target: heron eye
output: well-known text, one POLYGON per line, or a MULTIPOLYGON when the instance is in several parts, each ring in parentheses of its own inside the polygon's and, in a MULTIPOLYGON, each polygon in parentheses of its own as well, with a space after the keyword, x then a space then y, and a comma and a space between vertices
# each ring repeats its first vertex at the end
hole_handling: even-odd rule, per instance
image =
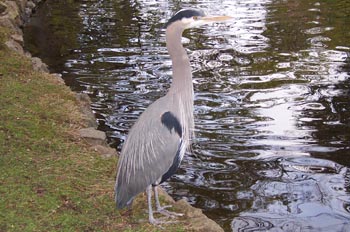
POLYGON ((198 20, 199 18, 199 16, 193 16, 194 21, 195 20, 198 20))

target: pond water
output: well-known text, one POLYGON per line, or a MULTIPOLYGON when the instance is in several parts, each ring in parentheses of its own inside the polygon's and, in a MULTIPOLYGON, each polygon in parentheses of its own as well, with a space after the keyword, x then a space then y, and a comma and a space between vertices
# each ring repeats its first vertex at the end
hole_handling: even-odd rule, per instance
POLYGON ((165 94, 171 83, 171 63, 165 46, 164 23, 180 8, 201 8, 208 14, 222 14, 234 17, 233 21, 185 31, 183 41, 191 60, 195 93, 195 110, 196 136, 191 153, 187 154, 178 172, 164 186, 175 199, 185 198, 193 206, 203 209, 204 213, 224 227, 225 231, 350 231, 350 16, 350 0, 319 0, 228 0, 170 1, 140 0, 136 1, 106 0, 45 0, 25 28, 25 45, 35 56, 39 56, 49 65, 52 72, 61 73, 67 84, 75 91, 88 93, 92 100, 92 107, 99 122, 99 129, 106 131, 110 144, 120 150, 131 126, 148 105, 165 94))

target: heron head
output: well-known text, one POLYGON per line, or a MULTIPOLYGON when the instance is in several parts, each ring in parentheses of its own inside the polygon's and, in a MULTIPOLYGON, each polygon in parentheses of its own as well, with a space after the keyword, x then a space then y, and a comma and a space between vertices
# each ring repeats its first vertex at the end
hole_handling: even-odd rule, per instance
POLYGON ((184 28, 185 29, 196 27, 214 22, 216 22, 228 20, 233 18, 229 16, 206 16, 203 11, 194 9, 185 9, 178 11, 174 16, 170 18, 168 22, 166 23, 165 28, 167 28, 174 23, 181 24, 184 28))

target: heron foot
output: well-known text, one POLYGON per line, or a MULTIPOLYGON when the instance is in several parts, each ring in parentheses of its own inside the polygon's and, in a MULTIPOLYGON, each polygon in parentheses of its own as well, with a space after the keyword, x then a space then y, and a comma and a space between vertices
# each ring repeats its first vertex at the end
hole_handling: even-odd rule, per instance
POLYGON ((168 208, 173 207, 170 205, 165 205, 167 206, 157 207, 157 211, 156 212, 161 214, 167 217, 172 217, 170 218, 179 217, 183 216, 183 214, 170 211, 166 210, 168 208))
POLYGON ((164 221, 159 219, 151 218, 149 220, 150 224, 159 226, 163 224, 166 224, 177 223, 177 221, 164 221))

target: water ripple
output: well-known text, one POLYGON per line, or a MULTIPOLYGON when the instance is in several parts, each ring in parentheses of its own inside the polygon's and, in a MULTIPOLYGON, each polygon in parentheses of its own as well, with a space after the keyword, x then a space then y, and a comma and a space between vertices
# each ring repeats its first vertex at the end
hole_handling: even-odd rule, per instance
POLYGON ((85 0, 77 3, 79 9, 69 10, 70 4, 62 6, 62 1, 48 1, 50 8, 45 8, 50 14, 39 14, 43 22, 50 22, 47 32, 37 33, 37 21, 33 19, 33 37, 38 36, 36 42, 39 47, 45 47, 43 41, 57 26, 59 33, 53 34, 45 55, 51 67, 60 67, 54 72, 62 72, 67 84, 75 89, 89 94, 100 128, 106 131, 110 144, 120 150, 130 128, 147 106, 166 93, 172 81, 171 62, 165 46, 163 23, 179 8, 201 8, 209 14, 220 14, 233 16, 232 22, 212 25, 186 31, 183 40, 191 61, 195 94, 195 107, 196 137, 178 172, 164 185, 175 198, 186 198, 191 204, 204 209, 207 215, 222 224, 226 231, 349 231, 350 205, 349 145, 350 105, 349 91, 350 87, 350 39, 348 10, 350 6, 347 1, 282 1, 260 0, 233 1, 229 0, 215 1, 107 1, 85 0), (79 25, 58 24, 63 17, 63 22, 71 21, 79 25))

